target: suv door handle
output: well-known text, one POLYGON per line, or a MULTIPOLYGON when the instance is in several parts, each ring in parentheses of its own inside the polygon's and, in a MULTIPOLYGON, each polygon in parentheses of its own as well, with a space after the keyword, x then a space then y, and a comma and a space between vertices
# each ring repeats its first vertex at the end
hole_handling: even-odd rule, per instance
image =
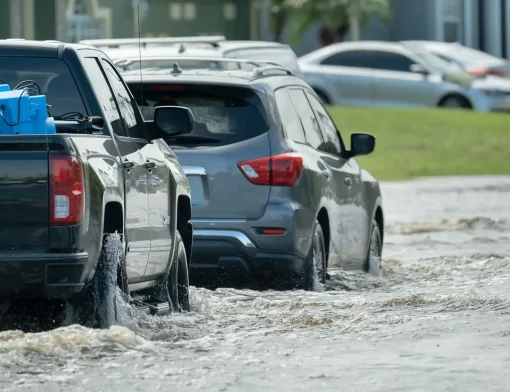
POLYGON ((352 185, 352 179, 349 177, 345 177, 344 180, 345 184, 349 187, 353 186, 352 185))
POLYGON ((150 170, 151 169, 155 168, 156 166, 156 164, 154 162, 147 160, 145 164, 145 167, 150 170))
POLYGON ((125 169, 130 169, 134 167, 135 166, 134 162, 130 161, 129 161, 126 159, 122 164, 125 169))

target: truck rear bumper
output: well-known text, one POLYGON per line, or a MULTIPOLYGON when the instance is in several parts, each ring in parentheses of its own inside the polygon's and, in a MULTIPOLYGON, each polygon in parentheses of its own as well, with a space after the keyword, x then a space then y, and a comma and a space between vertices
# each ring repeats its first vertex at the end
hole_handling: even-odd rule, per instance
POLYGON ((0 298, 9 298, 13 297, 28 298, 68 298, 80 292, 84 286, 82 279, 84 269, 88 261, 88 253, 58 254, 54 253, 0 252, 0 298))

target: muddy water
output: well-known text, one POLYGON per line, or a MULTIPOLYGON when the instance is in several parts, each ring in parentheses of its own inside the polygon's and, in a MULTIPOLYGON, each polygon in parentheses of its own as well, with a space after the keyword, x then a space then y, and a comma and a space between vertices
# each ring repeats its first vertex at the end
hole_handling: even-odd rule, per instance
POLYGON ((125 321, 125 325, 99 331, 73 326, 38 334, 24 334, 18 331, 0 333, 0 391, 167 391, 173 388, 180 391, 309 391, 315 389, 326 391, 480 391, 508 391, 506 372, 510 362, 510 178, 437 179, 383 184, 387 224, 382 277, 371 277, 361 273, 333 271, 328 290, 320 293, 290 292, 260 292, 223 289, 213 292, 202 289, 193 289, 191 314, 155 318, 138 316, 125 321))

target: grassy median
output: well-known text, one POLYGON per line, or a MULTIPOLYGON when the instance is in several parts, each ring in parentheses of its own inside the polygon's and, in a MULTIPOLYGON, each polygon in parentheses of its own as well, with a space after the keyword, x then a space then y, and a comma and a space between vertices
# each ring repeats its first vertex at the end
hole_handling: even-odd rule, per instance
POLYGON ((377 139, 375 152, 369 156, 356 158, 358 162, 380 180, 403 180, 417 177, 455 175, 491 175, 510 174, 510 114, 478 113, 461 110, 433 109, 395 109, 330 107, 329 109, 345 141, 349 145, 350 133, 365 132, 373 134, 377 139))

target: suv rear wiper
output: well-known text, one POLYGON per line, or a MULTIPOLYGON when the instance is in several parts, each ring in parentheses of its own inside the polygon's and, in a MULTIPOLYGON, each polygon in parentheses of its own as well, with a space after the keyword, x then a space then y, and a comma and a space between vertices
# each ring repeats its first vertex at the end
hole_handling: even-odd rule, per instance
POLYGON ((178 135, 171 137, 166 138, 167 141, 173 141, 177 143, 175 144, 183 144, 208 143, 214 143, 221 142, 221 139, 215 138, 214 137, 200 136, 184 134, 180 135, 178 135))

